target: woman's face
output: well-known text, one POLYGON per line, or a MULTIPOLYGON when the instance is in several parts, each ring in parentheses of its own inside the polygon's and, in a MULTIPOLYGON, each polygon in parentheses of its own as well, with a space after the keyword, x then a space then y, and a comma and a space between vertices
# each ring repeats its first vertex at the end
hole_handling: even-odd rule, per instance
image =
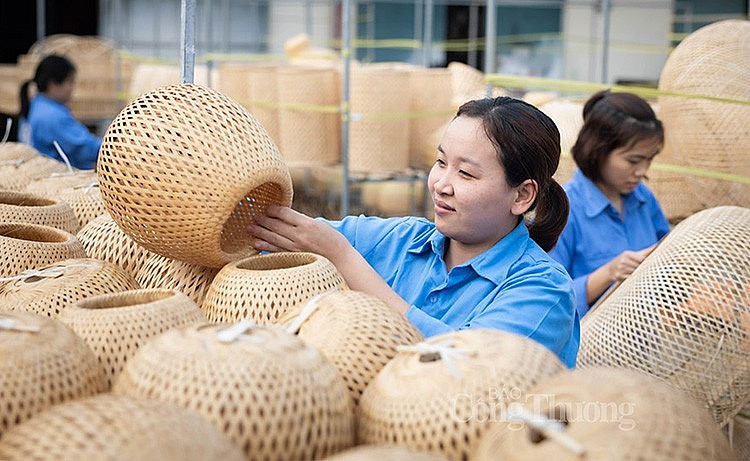
POLYGON ((62 104, 66 104, 70 102, 75 86, 75 73, 70 75, 63 81, 59 83, 52 81, 49 82, 45 94, 52 99, 62 104))
POLYGON ((518 191, 507 183, 504 169, 497 160, 495 148, 485 133, 480 119, 461 116, 454 119, 449 125, 438 148, 437 159, 430 172, 428 179, 428 187, 434 202, 435 224, 441 233, 452 240, 484 250, 489 248, 510 232, 517 224, 519 215, 515 213, 514 202, 518 191))
POLYGON ((597 184, 607 197, 611 198, 631 193, 638 185, 644 179, 653 159, 658 153, 662 147, 657 137, 639 141, 633 145, 614 150, 607 158, 602 167, 601 179, 597 184))

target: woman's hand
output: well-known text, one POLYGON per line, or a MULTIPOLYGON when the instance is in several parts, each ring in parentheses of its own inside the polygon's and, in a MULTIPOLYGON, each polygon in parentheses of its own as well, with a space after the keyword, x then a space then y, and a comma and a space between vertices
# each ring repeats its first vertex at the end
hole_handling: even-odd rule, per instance
POLYGON ((651 246, 639 251, 625 251, 618 256, 608 264, 610 280, 611 282, 622 281, 632 274, 633 272, 641 263, 654 249, 655 245, 651 246))

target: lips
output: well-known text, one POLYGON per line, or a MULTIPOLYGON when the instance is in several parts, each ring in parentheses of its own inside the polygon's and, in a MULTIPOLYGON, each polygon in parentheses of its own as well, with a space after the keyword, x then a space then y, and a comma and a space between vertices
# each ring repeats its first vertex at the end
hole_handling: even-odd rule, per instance
POLYGON ((436 213, 443 213, 452 212, 456 210, 445 202, 440 200, 434 199, 433 198, 434 204, 434 206, 436 213))

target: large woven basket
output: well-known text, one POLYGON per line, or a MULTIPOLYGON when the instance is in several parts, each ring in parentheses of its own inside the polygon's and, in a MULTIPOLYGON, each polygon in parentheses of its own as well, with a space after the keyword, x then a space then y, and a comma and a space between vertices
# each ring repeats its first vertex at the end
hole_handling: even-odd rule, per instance
POLYGON ((287 311, 319 294, 332 290, 345 289, 346 285, 343 277, 329 260, 317 254, 302 252, 281 252, 253 256, 224 266, 215 277, 209 288, 203 303, 202 308, 210 321, 220 323, 227 322, 232 323, 244 318, 263 324, 273 322, 287 311))
POLYGON ((101 394, 96 396, 58 405, 41 413, 8 431, 0 443, 0 459, 8 461, 109 460, 214 461, 243 461, 244 457, 240 449, 232 444, 223 434, 197 414, 179 407, 154 400, 101 394))
POLYGON ((220 269, 208 268, 167 258, 157 254, 152 254, 144 263, 142 267, 136 273, 136 281, 144 288, 175 289, 185 294, 199 306, 201 306, 214 278, 220 269))
MULTIPOLYGON (((714 22, 691 33, 670 53, 659 78, 659 90, 679 94, 659 97, 660 113, 671 154, 677 164, 713 173, 738 175, 747 178, 750 174, 750 163, 746 157, 750 147, 750 136, 739 135, 746 132, 747 122, 750 117, 750 88, 747 70, 750 66, 750 21, 735 19, 714 22), (682 94, 703 96, 693 98, 682 94)), ((694 198, 700 201, 700 209, 722 205, 737 205, 750 208, 750 184, 701 175, 689 178, 689 187, 695 190, 694 198)))
POLYGON ((0 439, 5 431, 55 404, 96 394, 103 391, 105 387, 104 373, 92 351, 81 338, 59 321, 28 312, 10 312, 0 311, 0 411, 0 439))
POLYGON ((727 424, 750 399, 750 263, 750 209, 726 206, 704 210, 679 223, 629 277, 582 320, 578 366, 583 368, 600 365, 635 369, 662 379, 685 391, 709 409, 718 424, 727 424))
POLYGON ((65 308, 87 297, 108 293, 137 289, 139 285, 132 276, 115 264, 90 258, 80 258, 61 261, 42 268, 27 271, 19 275, 16 279, 0 285, 0 310, 15 310, 31 312, 56 318, 65 308))
POLYGON ((59 320, 67 325, 81 337, 91 347, 105 371, 109 388, 129 359, 151 338, 171 329, 205 322, 205 317, 195 303, 182 293, 174 290, 156 289, 137 289, 88 297, 73 304, 60 313, 59 320))
POLYGON ((75 234, 79 229, 79 224, 76 215, 70 206, 64 201, 30 193, 5 190, 0 190, 0 222, 12 222, 38 224, 57 228, 75 234))
POLYGON ((609 368, 590 368, 561 373, 541 382, 530 389, 524 400, 508 408, 505 421, 487 432, 470 458, 477 461, 504 460, 557 460, 606 459, 663 461, 680 460, 734 460, 728 442, 706 410, 684 393, 657 379, 635 371, 609 368))
POLYGON ((481 329, 468 329, 436 336, 397 354, 367 386, 359 402, 358 434, 360 443, 396 445, 443 455, 452 460, 466 460, 484 431, 500 417, 505 404, 522 397, 529 387, 541 380, 566 369, 556 355, 530 338, 497 330, 481 329))
POLYGON ((43 225, 20 223, 0 223, 0 254, 4 255, 0 262, 0 277, 13 277, 27 270, 42 267, 62 260, 87 257, 83 247, 74 235, 59 229, 43 225))
POLYGON ((219 267, 255 253, 247 226, 270 205, 290 205, 292 197, 291 177, 275 145, 261 125, 240 105, 215 90, 192 84, 180 84, 163 87, 138 97, 122 110, 109 126, 102 141, 97 168, 102 197, 110 214, 126 234, 149 250, 169 258, 209 267, 219 267))
POLYGON ((325 461, 446 461, 448 459, 436 454, 423 452, 396 446, 360 445, 336 454, 325 459, 325 461))
POLYGON ((423 336, 406 318, 379 299, 362 292, 347 290, 323 293, 306 303, 297 305, 277 321, 323 353, 336 367, 346 383, 356 405, 367 385, 377 374, 397 353, 398 346, 415 344, 423 340, 423 336))
POLYGON ((452 77, 450 71, 446 68, 417 68, 409 73, 409 81, 411 98, 410 105, 410 111, 413 115, 410 120, 409 133, 409 162, 412 167, 431 167, 435 160, 438 145, 432 144, 432 135, 452 119, 455 113, 455 108, 452 103, 452 77), (432 145, 427 150, 424 145, 432 145))
POLYGON ((572 178, 577 166, 571 154, 571 150, 577 139, 579 132, 583 125, 583 103, 579 101, 557 99, 548 102, 540 106, 540 110, 550 117, 555 123, 560 131, 561 143, 561 155, 559 165, 554 175, 554 179, 560 184, 564 184, 572 178))
POLYGON ((107 212, 92 220, 77 233, 77 237, 80 241, 89 257, 106 261, 119 265, 135 278, 153 254, 127 235, 107 212))
POLYGON ((23 191, 30 183, 38 179, 48 177, 55 173, 62 173, 67 171, 65 164, 61 161, 59 161, 40 155, 29 158, 0 162, 0 189, 19 191, 23 191))
POLYGON ((234 443, 242 448, 248 460, 308 460, 322 458, 352 446, 354 439, 353 405, 345 385, 335 368, 318 351, 301 340, 277 327, 252 327, 240 322, 232 327, 208 325, 172 330, 150 341, 129 361, 113 388, 113 393, 120 395, 143 396, 169 402, 196 411, 223 431, 234 443))

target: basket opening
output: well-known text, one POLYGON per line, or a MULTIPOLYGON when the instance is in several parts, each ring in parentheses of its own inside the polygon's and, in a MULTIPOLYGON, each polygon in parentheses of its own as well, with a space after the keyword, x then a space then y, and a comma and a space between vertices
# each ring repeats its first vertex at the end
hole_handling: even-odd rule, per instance
POLYGON ((286 198, 281 185, 273 182, 266 182, 247 193, 237 204, 222 228, 220 247, 226 253, 231 254, 246 252, 248 248, 252 248, 253 239, 248 232, 247 226, 254 223, 254 216, 265 213, 266 208, 271 205, 285 205, 286 198))
MULTIPOLYGON (((568 421, 566 411, 564 407, 560 406, 556 406, 551 409, 551 411, 545 411, 541 414, 549 419, 560 422, 567 427, 568 425, 568 421)), ((529 439, 532 444, 537 444, 542 442, 548 438, 540 431, 532 428, 529 432, 529 439)))
POLYGON ((33 225, 8 223, 4 224, 0 224, 0 236, 21 240, 48 243, 63 243, 68 241, 71 237, 71 235, 61 230, 50 227, 33 225))
POLYGON ((442 358, 439 352, 428 352, 421 354, 419 358, 419 362, 427 363, 430 362, 434 362, 440 360, 442 358))
POLYGON ((6 193, 4 194, 0 194, 0 204, 28 207, 38 207, 54 205, 56 202, 53 200, 33 195, 32 194, 16 193, 10 194, 6 193))
POLYGON ((104 309, 130 307, 159 301, 173 297, 176 294, 171 290, 133 290, 94 297, 80 301, 78 305, 84 309, 104 309))
POLYGON ((259 271, 272 270, 289 269, 303 266, 314 263, 318 258, 313 254, 307 253, 296 253, 284 252, 282 253, 275 253, 251 257, 241 261, 237 265, 237 269, 248 270, 254 270, 259 271))

